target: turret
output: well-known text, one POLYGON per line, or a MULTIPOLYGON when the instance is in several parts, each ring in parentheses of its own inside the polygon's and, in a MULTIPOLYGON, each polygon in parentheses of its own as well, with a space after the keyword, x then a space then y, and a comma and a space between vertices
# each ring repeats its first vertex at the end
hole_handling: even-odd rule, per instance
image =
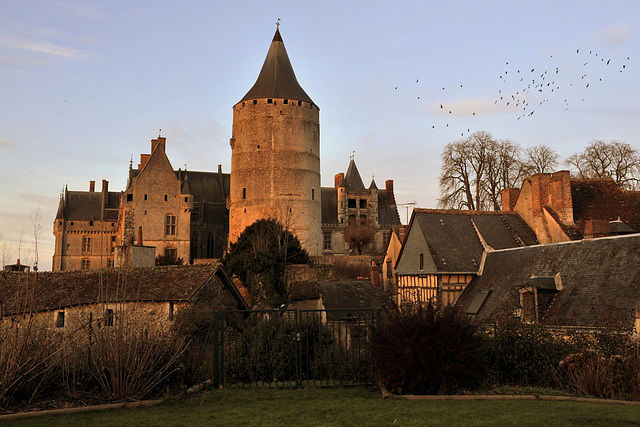
POLYGON ((319 255, 322 249, 319 138, 319 109, 298 83, 278 29, 277 29, 257 80, 251 89, 233 108, 233 127, 231 140, 232 156, 229 208, 229 242, 233 243, 247 226, 262 218, 275 218, 294 233, 311 255, 319 255))

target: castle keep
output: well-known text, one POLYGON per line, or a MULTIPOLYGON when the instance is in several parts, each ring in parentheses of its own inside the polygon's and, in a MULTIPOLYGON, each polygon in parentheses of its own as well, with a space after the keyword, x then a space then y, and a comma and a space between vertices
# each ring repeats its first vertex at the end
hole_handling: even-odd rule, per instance
POLYGON ((245 96, 233 108, 233 134, 230 142, 232 150, 229 226, 229 241, 234 243, 243 230, 257 220, 266 217, 275 218, 287 227, 295 231, 302 244, 312 256, 321 254, 321 208, 319 138, 319 109, 298 83, 278 29, 275 34, 257 81, 245 96))
POLYGON ((354 160, 350 161, 347 172, 336 175, 334 187, 322 188, 320 177, 319 109, 297 81, 278 28, 256 82, 241 100, 233 106, 233 123, 230 143, 232 152, 231 173, 223 173, 220 165, 217 172, 174 170, 166 154, 166 139, 161 136, 151 141, 151 153, 141 155, 137 169, 130 166, 127 187, 123 192, 108 192, 108 181, 103 181, 102 192, 96 192, 93 180, 88 191, 63 191, 54 225, 55 245, 53 271, 118 267, 118 249, 134 245, 155 248, 155 256, 192 263, 221 258, 229 244, 234 242, 246 227, 261 218, 274 218, 293 232, 312 256, 354 253, 356 248, 344 238, 348 230, 359 227, 368 228, 369 238, 368 251, 383 251, 392 229, 400 224, 391 180, 386 181, 384 190, 379 190, 373 180, 368 189, 364 186, 354 160))

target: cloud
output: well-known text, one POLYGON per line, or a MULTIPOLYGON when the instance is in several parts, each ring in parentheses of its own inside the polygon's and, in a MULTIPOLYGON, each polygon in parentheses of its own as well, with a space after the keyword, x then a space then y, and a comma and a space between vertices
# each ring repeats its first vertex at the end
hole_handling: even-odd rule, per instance
POLYGON ((76 2, 60 1, 56 1, 54 4, 65 11, 77 16, 85 18, 89 18, 94 19, 104 18, 106 15, 94 5, 85 4, 84 2, 76 2))
POLYGON ((13 144, 11 142, 3 140, 0 140, 0 147, 9 147, 13 144))
POLYGON ((616 46, 621 44, 626 41, 629 37, 629 27, 625 25, 619 25, 604 29, 598 32, 598 36, 601 42, 606 45, 612 46, 616 46))
POLYGON ((37 42, 8 37, 0 38, 0 44, 4 45, 10 48, 35 52, 44 53, 53 56, 59 56, 72 59, 85 59, 91 56, 89 54, 79 50, 67 47, 46 42, 37 42))

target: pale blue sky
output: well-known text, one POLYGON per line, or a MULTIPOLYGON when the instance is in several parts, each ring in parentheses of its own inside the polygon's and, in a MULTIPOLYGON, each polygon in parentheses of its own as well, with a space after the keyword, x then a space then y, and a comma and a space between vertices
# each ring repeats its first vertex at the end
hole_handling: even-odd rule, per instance
POLYGON ((508 138, 526 147, 543 143, 554 147, 563 158, 584 148, 592 139, 623 140, 640 149, 640 4, 636 1, 417 1, 413 2, 287 1, 213 2, 189 1, 2 1, 0 16, 0 231, 14 248, 24 227, 22 259, 33 260, 30 214, 40 207, 44 221, 39 254, 41 269, 50 269, 53 250, 52 224, 62 189, 88 190, 88 180, 109 180, 112 192, 124 189, 130 158, 149 151, 151 141, 161 127, 173 167, 215 171, 219 163, 230 172, 232 107, 253 85, 272 39, 277 18, 282 18, 281 33, 300 84, 320 108, 322 185, 332 186, 334 173, 345 172, 352 149, 364 181, 368 184, 374 174, 379 187, 393 178, 398 203, 415 202, 421 207, 436 207, 438 192, 439 155, 445 144, 482 129, 499 138, 508 138), (536 80, 526 98, 535 114, 518 119, 523 110, 505 102, 513 93, 519 100, 529 79, 536 80), (537 92, 544 71, 558 89, 537 92))

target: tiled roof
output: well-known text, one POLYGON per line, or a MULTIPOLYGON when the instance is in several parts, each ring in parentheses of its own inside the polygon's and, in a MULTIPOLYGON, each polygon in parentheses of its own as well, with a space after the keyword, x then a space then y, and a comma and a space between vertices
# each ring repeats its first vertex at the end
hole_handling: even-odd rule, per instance
POLYGON ((393 195, 390 196, 385 189, 381 190, 377 190, 378 196, 378 221, 380 225, 400 225, 400 219, 396 204, 395 203, 395 199, 393 195))
POLYGON ((484 249, 477 232, 492 249, 499 249, 534 244, 538 243, 533 232, 516 213, 508 212, 486 212, 451 210, 436 210, 415 208, 413 221, 425 238, 438 272, 474 272, 478 271, 484 249))
POLYGON ((346 280, 344 281, 324 281, 318 283, 318 287, 323 300, 323 304, 326 309, 367 309, 374 308, 379 306, 379 301, 382 296, 382 290, 374 287, 370 280, 346 280))
POLYGON ((559 272, 562 289, 556 292, 542 292, 551 296, 541 311, 541 321, 547 325, 596 327, 618 315, 622 315, 625 326, 632 327, 640 297, 640 233, 635 235, 619 236, 517 248, 487 253, 482 275, 475 278, 463 292, 456 304, 465 310, 479 291, 491 291, 475 316, 479 321, 492 322, 504 307, 515 308, 519 289, 530 283, 532 277, 553 277, 559 272))
POLYGON ((195 266, 176 266, 134 269, 112 269, 60 272, 20 273, 0 273, 0 310, 4 315, 22 311, 25 301, 29 301, 28 308, 35 312, 51 310, 72 306, 104 302, 143 301, 188 301, 193 298, 201 287, 213 276, 223 277, 224 284, 237 299, 241 299, 237 291, 220 266, 210 265, 199 265, 195 266))

